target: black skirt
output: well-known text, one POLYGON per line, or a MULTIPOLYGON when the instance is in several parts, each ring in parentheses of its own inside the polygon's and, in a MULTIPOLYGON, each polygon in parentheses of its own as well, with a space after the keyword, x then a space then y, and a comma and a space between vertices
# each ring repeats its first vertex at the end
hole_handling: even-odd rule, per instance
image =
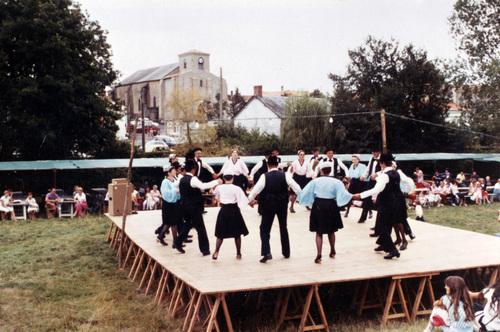
POLYGON ((310 231, 322 234, 330 234, 335 232, 343 228, 343 223, 341 218, 340 211, 335 200, 333 199, 327 199, 315 198, 312 208, 310 216, 310 223, 309 227, 310 231))
POLYGON ((351 178, 350 180, 349 187, 348 189, 349 193, 354 194, 360 193, 364 191, 365 185, 364 181, 359 180, 361 179, 355 178, 351 178))
POLYGON ((234 179, 233 184, 241 188, 246 195, 246 190, 248 186, 248 180, 246 176, 242 174, 234 176, 234 179))
POLYGON ((242 235, 246 236, 249 233, 242 216, 239 208, 237 204, 221 204, 221 208, 218 214, 216 223, 215 232, 215 236, 220 239, 230 238, 234 238, 238 237, 242 235))
POLYGON ((293 179, 301 188, 302 189, 308 184, 311 179, 306 177, 305 175, 299 175, 294 173, 293 175, 293 179))
POLYGON ((163 204, 165 204, 165 223, 169 226, 178 226, 182 225, 183 219, 182 209, 180 204, 178 202, 176 203, 170 203, 163 201, 163 204))
POLYGON ((377 209, 378 215, 380 219, 380 223, 383 224, 392 226, 403 222, 408 218, 406 204, 404 197, 395 196, 397 197, 392 197, 389 201, 383 202, 378 202, 377 209))

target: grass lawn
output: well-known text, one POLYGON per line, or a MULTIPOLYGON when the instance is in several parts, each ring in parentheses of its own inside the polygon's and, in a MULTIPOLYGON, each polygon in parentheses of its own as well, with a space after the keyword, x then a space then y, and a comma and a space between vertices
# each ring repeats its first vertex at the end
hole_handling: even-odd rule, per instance
MULTIPOLYGON (((179 330, 180 320, 168 320, 163 309, 153 306, 150 298, 136 292, 136 284, 129 281, 124 273, 117 270, 115 255, 104 240, 108 224, 106 217, 89 217, 84 220, 40 220, 36 221, 0 222, 0 331, 119 331, 162 331, 179 330)), ((444 207, 425 210, 425 218, 429 222, 491 234, 500 233, 500 223, 496 222, 497 211, 500 207, 498 203, 490 206, 444 207)), ((377 320, 355 320, 351 318, 338 318, 334 321, 335 331, 381 331, 377 320)), ((426 323, 423 319, 414 324, 390 323, 383 331, 421 331, 426 323)), ((272 329, 256 327, 253 331, 264 331, 272 329)))

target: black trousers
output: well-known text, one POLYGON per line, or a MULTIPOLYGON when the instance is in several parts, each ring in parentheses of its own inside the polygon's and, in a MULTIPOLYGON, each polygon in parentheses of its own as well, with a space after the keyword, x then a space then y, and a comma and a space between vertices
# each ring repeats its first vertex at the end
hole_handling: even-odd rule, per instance
POLYGON ((396 247, 392 240, 391 236, 393 225, 390 223, 383 220, 383 216, 382 215, 379 221, 379 230, 378 234, 379 236, 376 242, 378 244, 383 247, 384 251, 388 252, 392 252, 397 251, 396 247))
POLYGON ((270 243, 270 234, 272 226, 275 216, 277 216, 279 223, 281 244, 282 248, 282 254, 286 257, 290 257, 290 250, 289 237, 287 227, 287 203, 283 203, 274 205, 261 208, 262 218, 260 227, 261 247, 261 255, 263 256, 271 254, 270 243))
POLYGON ((193 228, 197 231, 199 248, 202 253, 205 254, 210 253, 209 242, 206 229, 204 224, 203 215, 203 210, 198 207, 194 207, 189 205, 187 206, 183 206, 183 213, 185 222, 179 234, 176 242, 176 246, 180 247, 185 239, 186 240, 190 230, 193 228))
MULTIPOLYGON (((372 200, 371 196, 362 200, 362 214, 361 212, 360 220, 366 221, 369 211, 375 210, 375 206, 372 200)), ((368 182, 366 182, 366 186, 364 190, 368 190, 374 187, 376 182, 376 181, 371 180, 368 182)))
POLYGON ((158 233, 158 238, 164 239, 165 238, 165 234, 168 229, 167 220, 167 214, 166 205, 167 205, 165 201, 163 201, 162 208, 162 224, 161 226, 157 228, 156 232, 158 233))

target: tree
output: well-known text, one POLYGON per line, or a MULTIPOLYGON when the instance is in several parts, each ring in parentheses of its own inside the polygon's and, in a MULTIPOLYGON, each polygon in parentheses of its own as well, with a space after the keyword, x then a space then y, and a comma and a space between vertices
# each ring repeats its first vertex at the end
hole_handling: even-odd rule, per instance
POLYGON ((179 89, 175 89, 168 98, 167 102, 167 106, 173 110, 176 115, 176 119, 185 125, 187 138, 190 145, 192 144, 191 127, 193 124, 206 122, 206 115, 203 98, 193 89, 183 90, 179 89))
POLYGON ((238 88, 236 88, 235 93, 231 95, 230 106, 230 113, 229 115, 231 118, 235 116, 240 110, 244 108, 246 104, 245 100, 241 94, 240 93, 238 88))
POLYGON ((446 82, 444 76, 433 62, 428 59, 425 51, 415 49, 412 45, 402 47, 395 41, 384 41, 369 37, 364 45, 354 50, 349 51, 350 62, 346 76, 330 75, 335 88, 332 100, 335 127, 344 131, 343 135, 335 134, 339 148, 357 145, 364 148, 380 142, 379 117, 365 114, 344 116, 338 113, 377 112, 384 108, 389 115, 387 119, 387 135, 389 147, 392 151, 409 152, 453 151, 457 148, 456 144, 460 142, 454 134, 447 130, 420 122, 425 121, 441 126, 451 126, 445 123, 450 99, 450 87, 446 82))
POLYGON ((454 12, 450 19, 452 33, 458 42, 459 49, 465 53, 450 69, 450 78, 459 93, 460 105, 463 109, 461 121, 463 125, 487 135, 470 135, 474 138, 470 144, 474 149, 500 149, 500 140, 490 136, 497 136, 500 131, 500 75, 500 19, 500 6, 497 0, 458 0, 454 7, 454 12))
POLYGON ((0 1, 0 92, 0 127, 0 159, 62 159, 89 156, 101 156, 103 152, 116 144, 115 134, 118 128, 115 123, 119 116, 116 109, 105 96, 105 88, 111 85, 117 76, 111 62, 111 51, 104 32, 96 21, 91 21, 72 0, 17 0, 19 1, 0 1))
POLYGON ((301 97, 288 97, 285 108, 285 117, 282 126, 282 134, 283 148, 288 150, 295 151, 300 148, 309 150, 317 146, 324 146, 327 135, 328 117, 327 102, 327 98, 313 98, 306 96, 301 97))

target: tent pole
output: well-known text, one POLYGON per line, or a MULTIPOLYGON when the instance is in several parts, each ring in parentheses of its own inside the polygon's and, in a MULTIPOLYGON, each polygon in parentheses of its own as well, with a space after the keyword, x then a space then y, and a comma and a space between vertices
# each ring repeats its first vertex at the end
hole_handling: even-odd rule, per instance
POLYGON ((57 176, 57 170, 55 169, 53 169, 53 188, 56 188, 57 184, 57 180, 56 182, 57 176))

